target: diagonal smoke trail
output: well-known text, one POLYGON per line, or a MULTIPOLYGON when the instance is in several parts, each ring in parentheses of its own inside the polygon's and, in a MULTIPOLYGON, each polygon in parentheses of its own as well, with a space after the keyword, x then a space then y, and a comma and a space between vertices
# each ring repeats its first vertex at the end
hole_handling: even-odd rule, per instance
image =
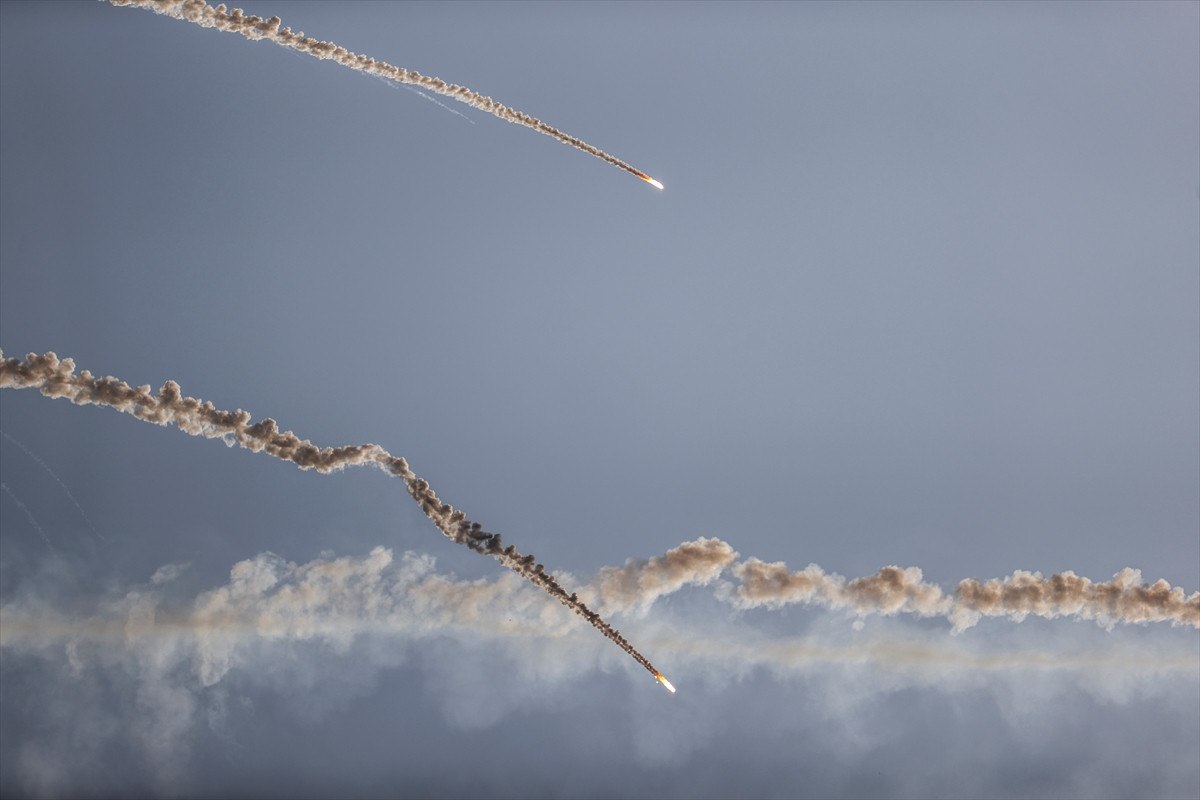
POLYGON ((506 106, 465 87, 399 67, 350 51, 331 42, 321 41, 281 25, 281 19, 276 16, 266 19, 253 15, 245 15, 241 9, 228 10, 224 4, 213 7, 201 0, 110 0, 114 5, 138 7, 205 27, 239 34, 251 40, 268 40, 286 48, 324 60, 331 60, 345 67, 402 84, 419 87, 448 97, 512 123, 525 126, 592 155, 661 189, 662 184, 629 164, 534 117, 506 106))
POLYGON ((19 448, 34 461, 57 482, 77 509, 89 527, 91 531, 100 541, 107 542, 107 540, 96 528, 64 481, 39 457, 23 444, 6 432, 0 429, 0 435, 7 439, 19 448))
POLYGON ((221 439, 253 452, 263 452, 301 467, 324 473, 336 472, 350 466, 371 465, 403 480, 411 496, 445 536, 479 553, 490 556, 543 590, 583 618, 660 680, 661 673, 619 633, 573 594, 568 594, 532 555, 521 555, 513 545, 502 546, 500 535, 487 532, 466 517, 465 513, 441 501, 427 482, 413 473, 404 458, 395 456, 374 443, 322 449, 288 431, 280 432, 276 422, 269 417, 251 425, 249 412, 218 410, 212 403, 183 395, 178 383, 168 380, 155 395, 148 386, 133 387, 114 377, 96 378, 86 370, 76 374, 73 359, 60 359, 52 352, 43 355, 29 354, 24 361, 5 357, 0 349, 0 388, 35 388, 49 398, 65 398, 78 405, 103 405, 159 425, 174 425, 190 435, 221 439))
POLYGON ((3 490, 9 497, 23 512, 28 520, 38 533, 52 553, 57 555, 57 551, 52 544, 42 527, 28 508, 5 483, 0 482, 0 490, 3 490))

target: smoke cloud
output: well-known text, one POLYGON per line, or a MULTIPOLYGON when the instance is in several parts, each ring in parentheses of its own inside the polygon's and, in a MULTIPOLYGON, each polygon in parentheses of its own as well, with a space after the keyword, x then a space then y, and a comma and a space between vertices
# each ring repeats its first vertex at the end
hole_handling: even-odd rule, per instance
POLYGON ((587 596, 595 595, 607 613, 636 609, 645 611, 658 597, 672 593, 687 585, 709 585, 738 557, 736 551, 727 543, 719 539, 702 537, 694 541, 683 543, 660 556, 653 557, 645 561, 630 561, 623 567, 606 567, 601 570, 592 586, 581 591, 587 596))
POLYGON ((352 52, 331 42, 321 41, 281 25, 281 19, 276 16, 266 19, 253 15, 247 15, 240 9, 227 10, 224 4, 213 7, 201 0, 109 0, 115 5, 147 9, 159 14, 190 22, 200 26, 239 34, 252 41, 267 40, 291 50, 325 60, 331 60, 342 66, 401 84, 419 87, 450 98, 509 122, 527 127, 594 156, 647 182, 662 187, 648 175, 625 162, 532 116, 508 107, 468 88, 352 52))
POLYGON ((375 444, 320 448, 288 431, 281 432, 273 419, 267 418, 251 425, 249 412, 218 410, 212 403, 183 395, 178 383, 168 380, 155 395, 148 385, 134 387, 114 377, 97 378, 85 370, 76 374, 73 359, 60 359, 52 352, 42 355, 28 354, 25 361, 5 357, 0 349, 0 388, 35 388, 48 397, 69 399, 73 404, 105 406, 161 426, 173 425, 189 435, 220 439, 253 452, 263 452, 307 470, 330 474, 351 466, 372 465, 404 481, 411 497, 445 536, 481 554, 492 557, 575 612, 656 677, 661 673, 641 654, 623 636, 574 594, 568 594, 532 555, 522 555, 513 545, 503 546, 500 534, 486 532, 463 512, 440 500, 428 482, 413 474, 406 461, 375 444))
MULTIPOLYGON (((471 745, 507 739, 528 719, 547 732, 542 741, 556 763, 595 752, 595 738, 572 740, 579 718, 599 719, 603 739, 638 748, 640 764, 602 750, 603 771, 698 767, 692 757, 728 770, 718 751, 743 744, 782 749, 766 763, 774 770, 792 762, 796 741, 808 742, 796 719, 808 720, 835 745, 817 755, 812 770, 861 746, 863 768, 877 769, 885 744, 946 727, 928 705, 906 706, 902 698, 921 691, 975 708, 992 705, 1019 721, 1012 735, 1044 754, 1084 725, 1123 729, 1101 760, 1129 755, 1129 740, 1145 747, 1132 762, 1157 754, 1153 767, 1190 764, 1187 708, 1194 708, 1200 670, 1194 636, 1113 634, 1087 626, 1049 632, 1010 627, 998 635, 954 637, 895 617, 862 632, 839 626, 830 614, 798 636, 702 605, 672 605, 637 623, 637 634, 688 681, 688 701, 651 708, 613 683, 618 654, 512 573, 468 581, 440 571, 432 556, 376 549, 295 563, 268 552, 235 563, 225 578, 197 593, 177 579, 185 567, 169 563, 140 584, 111 583, 100 597, 66 599, 54 585, 69 573, 29 582, 0 604, 0 662, 12 669, 9 746, 22 752, 5 776, 50 796, 104 794, 230 794, 242 773, 217 781, 206 747, 243 747, 241 739, 268 726, 298 726, 284 741, 284 754, 254 752, 255 762, 294 764, 298 742, 314 743, 305 756, 319 761, 324 795, 355 780, 319 752, 354 731, 429 745, 386 753, 402 765, 385 779, 394 788, 439 747, 448 752, 443 767, 474 777, 462 754, 477 768, 515 776, 510 795, 548 784, 527 768, 504 772, 505 761, 483 761, 496 748, 471 745), (455 732, 429 742, 437 727, 416 708, 418 694, 441 712, 455 732), (152 784, 122 791, 134 779, 112 769, 112 763, 138 764, 149 765, 152 784), (1157 728, 1167 719, 1166 746, 1135 728, 1138 710, 1157 728), (384 719, 365 717, 360 701, 367 694, 384 719), (768 701, 746 700, 763 682, 772 692, 768 701), (1064 728, 1050 724, 1084 712, 1091 715, 1064 728), (423 682, 395 688, 397 678, 423 682), (31 686, 22 669, 40 679, 31 686)), ((1004 743, 1004 717, 963 711, 973 730, 985 730, 984 760, 1004 743)), ((1096 742, 1083 739, 1079 768, 1094 772, 1096 742)), ((269 775, 267 794, 278 793, 279 782, 314 780, 286 772, 269 775)), ((1189 791, 1146 791, 1146 796, 1189 796, 1193 772, 1173 779, 1189 791)), ((735 795, 747 778, 734 770, 727 792, 735 795)), ((603 569, 579 590, 599 593, 603 569)), ((707 591, 684 584, 677 591, 695 600, 707 591)), ((803 769, 788 775, 790 785, 803 785, 803 769)), ((638 564, 619 568, 638 580, 638 564)), ((1103 796, 1083 789, 1058 794, 1103 796)), ((705 795, 703 781, 690 794, 705 795)))

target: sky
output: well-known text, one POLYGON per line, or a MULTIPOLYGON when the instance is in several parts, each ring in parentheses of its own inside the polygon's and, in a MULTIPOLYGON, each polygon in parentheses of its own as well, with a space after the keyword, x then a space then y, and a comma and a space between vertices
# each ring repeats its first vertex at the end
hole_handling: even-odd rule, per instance
POLYGON ((1194 797, 1200 794, 1200 634, 1194 626, 1060 617, 985 618, 961 630, 943 615, 865 614, 824 602, 745 604, 735 566, 753 558, 855 578, 898 564, 950 594, 961 579, 1070 571, 1103 582, 1127 566, 1192 594, 1200 575, 1200 3, 243 3, 242 8, 360 53, 469 87, 609 152, 666 184, 661 193, 614 166, 516 124, 279 47, 106 2, 0 2, 0 347, 8 358, 53 351, 91 372, 157 388, 169 378, 220 408, 248 410, 321 445, 379 443, 455 504, 586 597, 679 688, 670 695, 620 649, 499 564, 443 537, 392 476, 365 468, 325 475, 103 409, 6 388, 0 401, 0 794, 8 796, 471 797, 1194 797), (674 548, 707 536, 738 554, 628 603, 605 591, 604 576, 643 574, 674 548))

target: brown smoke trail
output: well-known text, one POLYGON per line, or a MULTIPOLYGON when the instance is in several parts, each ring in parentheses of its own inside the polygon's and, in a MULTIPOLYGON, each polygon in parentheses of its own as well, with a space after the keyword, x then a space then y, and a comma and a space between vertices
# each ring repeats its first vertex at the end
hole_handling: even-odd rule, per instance
POLYGON ((848 581, 841 576, 827 573, 815 564, 796 572, 789 571, 783 562, 767 563, 754 557, 732 567, 733 575, 741 582, 736 591, 735 604, 745 609, 761 606, 778 607, 794 603, 813 603, 836 609, 850 609, 860 614, 875 613, 890 615, 904 612, 927 616, 948 614, 953 602, 944 595, 940 587, 922 582, 922 574, 919 568, 886 567, 873 576, 848 581))
POLYGON ((351 52, 331 42, 321 41, 281 25, 281 19, 276 16, 266 19, 253 15, 246 15, 239 9, 228 10, 224 4, 213 7, 200 0, 110 0, 114 5, 138 7, 205 27, 239 34, 251 40, 267 40, 300 53, 304 53, 323 60, 331 60, 345 67, 402 84, 417 86, 448 97, 512 123, 525 126, 592 155, 661 189, 662 185, 645 173, 607 153, 536 118, 506 106, 467 88, 351 52))
POLYGON ((955 607, 950 617, 959 631, 975 624, 981 616, 1005 616, 1018 621, 1030 614, 1047 618, 1070 616, 1107 622, 1170 622, 1200 629, 1200 591, 1187 596, 1181 587, 1173 587, 1163 578, 1150 585, 1144 584, 1140 571, 1126 567, 1106 582, 1095 582, 1068 571, 1045 578, 1041 573, 1017 570, 1009 577, 981 582, 972 578, 961 581, 956 590, 955 607))
POLYGON ((971 578, 960 582, 953 596, 945 595, 939 586, 923 582, 920 568, 885 567, 872 576, 847 581, 842 576, 827 574, 816 564, 792 573, 783 562, 768 563, 752 558, 734 566, 731 570, 740 583, 732 601, 741 608, 776 607, 794 603, 813 603, 836 609, 850 609, 861 615, 911 613, 923 616, 941 616, 950 620, 958 632, 974 626, 982 616, 1007 617, 1019 622, 1030 614, 1047 618, 1067 616, 1107 623, 1164 622, 1200 628, 1200 591, 1190 595, 1162 580, 1146 586, 1139 571, 1127 567, 1107 582, 1094 582, 1068 571, 1045 578, 1041 573, 1017 571, 1010 577, 982 582, 971 578))
POLYGON ((661 596, 673 593, 686 585, 706 585, 717 579, 722 572, 733 563, 738 554, 729 544, 719 539, 702 537, 694 541, 683 543, 660 556, 656 556, 644 561, 630 561, 623 567, 603 567, 587 593, 597 595, 606 612, 624 611, 633 608, 645 609, 661 596))
POLYGON ((568 594, 532 555, 521 555, 513 545, 502 546, 500 534, 487 533, 464 513, 441 501, 428 483, 410 470, 405 458, 394 456, 375 443, 323 449, 289 431, 280 432, 276 422, 268 417, 251 425, 249 412, 219 410, 210 402, 182 395, 180 385, 168 380, 155 395, 149 386, 134 387, 114 377, 97 378, 85 370, 76 374, 73 359, 60 359, 53 353, 27 355, 26 361, 4 357, 0 350, 0 388, 35 388, 49 398, 65 398, 78 405, 104 405, 156 425, 174 425, 190 435, 221 439, 253 452, 263 452, 307 470, 311 468, 321 473, 336 472, 350 466, 371 465, 403 480, 411 496, 445 536, 481 554, 489 555, 562 603, 587 621, 657 678, 661 673, 618 632, 572 593, 568 594))

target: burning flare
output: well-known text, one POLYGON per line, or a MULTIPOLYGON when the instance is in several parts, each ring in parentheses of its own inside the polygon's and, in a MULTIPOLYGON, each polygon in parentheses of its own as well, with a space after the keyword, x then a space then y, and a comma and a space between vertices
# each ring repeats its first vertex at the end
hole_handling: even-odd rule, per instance
POLYGON ((655 673, 655 677, 667 690, 673 694, 676 692, 676 689, 666 677, 660 673, 655 673))
POLYGON ((659 181, 644 173, 637 172, 637 174, 641 179, 660 190, 664 190, 664 185, 659 181))
POLYGON ((522 555, 513 545, 503 545, 501 534, 487 532, 463 512, 442 501, 427 482, 412 472, 406 460, 374 444, 321 448, 289 431, 280 431, 277 423, 269 417, 251 425, 249 412, 217 409, 212 403, 183 395, 179 384, 168 380, 157 394, 152 394, 149 385, 134 387, 114 377, 97 378, 86 370, 76 374, 73 359, 60 359, 53 353, 28 355, 26 361, 5 357, 0 349, 0 389, 37 388, 47 397, 66 398, 78 405, 103 405, 158 425, 173 425, 189 435, 220 439, 253 452, 263 452, 307 470, 312 468, 323 474, 337 472, 349 466, 372 465, 403 481, 414 501, 446 537, 478 553, 492 557, 575 612, 667 686, 656 667, 575 593, 568 593, 533 555, 522 555))

